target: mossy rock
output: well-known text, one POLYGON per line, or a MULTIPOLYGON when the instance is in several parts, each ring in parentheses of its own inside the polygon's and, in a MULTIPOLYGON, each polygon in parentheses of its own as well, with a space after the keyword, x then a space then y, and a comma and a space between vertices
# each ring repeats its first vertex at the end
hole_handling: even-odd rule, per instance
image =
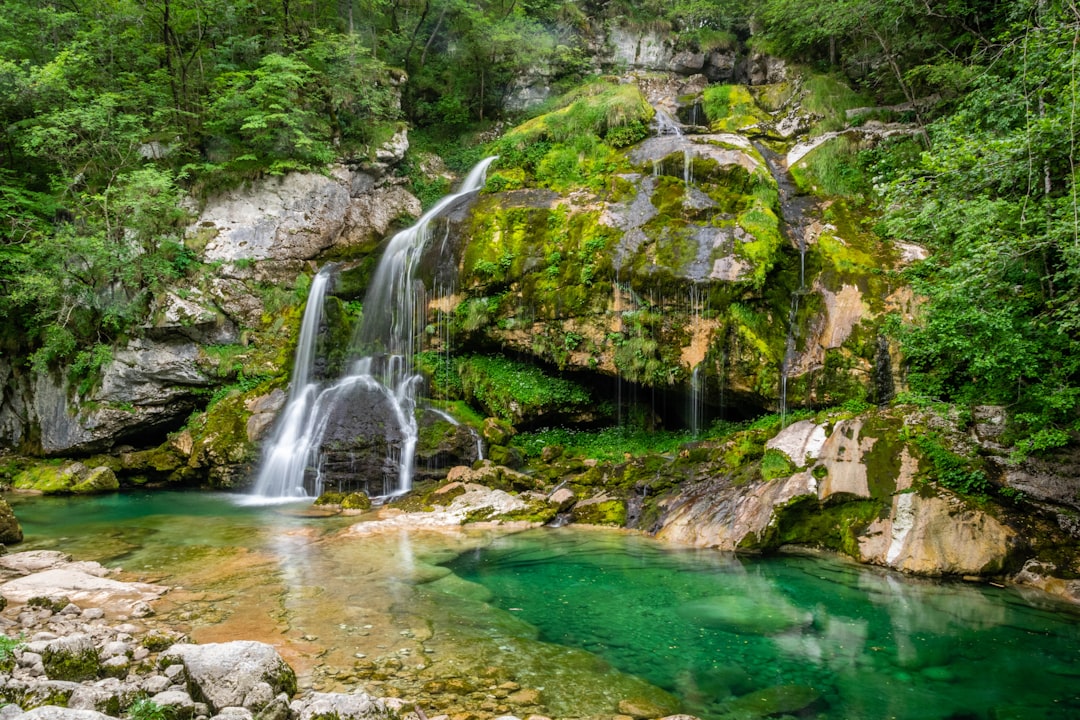
POLYGON ((82 494, 89 494, 114 491, 119 488, 119 483, 114 472, 109 468, 104 466, 96 467, 92 469, 80 462, 61 464, 46 462, 19 473, 14 480, 14 489, 34 491, 47 495, 82 494))
POLYGON ((524 458, 520 450, 516 448, 499 445, 491 445, 488 451, 488 457, 494 464, 514 469, 521 467, 524 462, 524 458))
POLYGON ((82 480, 71 487, 71 493, 76 494, 93 494, 114 491, 119 489, 119 482, 114 472, 107 467, 96 467, 89 471, 82 480))
POLYGON ((100 666, 97 652, 92 639, 88 636, 81 633, 60 638, 49 643, 42 653, 42 660, 46 673, 50 679, 79 682, 96 679, 100 666))
MULTIPOLYGON (((24 536, 21 526, 13 510, 8 502, 0 497, 0 544, 13 544, 21 542, 24 536)), ((6 604, 6 599, 0 606, 1 611, 6 604)))
POLYGON ((571 510, 574 522, 585 524, 615 526, 620 527, 626 525, 627 509, 625 501, 621 499, 606 499, 594 498, 577 503, 571 510))
POLYGON ((494 417, 489 417, 484 420, 482 431, 483 438, 489 443, 493 445, 507 445, 515 433, 513 426, 505 420, 494 417))
POLYGON ((343 510, 356 510, 365 511, 371 509, 372 503, 369 497, 364 492, 352 492, 345 495, 342 499, 340 504, 343 510))

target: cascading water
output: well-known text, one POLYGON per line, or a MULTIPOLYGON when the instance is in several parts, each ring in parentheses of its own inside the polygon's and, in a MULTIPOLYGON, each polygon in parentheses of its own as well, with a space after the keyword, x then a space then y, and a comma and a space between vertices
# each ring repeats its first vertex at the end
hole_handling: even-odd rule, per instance
MULTIPOLYGON (((297 369, 303 368, 307 376, 294 376, 294 385, 273 440, 269 443, 253 493, 260 498, 307 498, 305 478, 312 473, 315 494, 322 492, 322 477, 316 455, 334 408, 359 389, 380 400, 395 421, 400 442, 389 444, 389 463, 397 468, 396 478, 383 484, 383 495, 399 495, 411 489, 418 428, 415 416, 415 393, 421 377, 414 372, 413 359, 426 306, 423 284, 416 277, 416 269, 431 238, 431 222, 459 199, 482 188, 488 168, 496 158, 490 157, 475 165, 457 191, 441 199, 412 226, 393 236, 374 273, 364 303, 364 316, 350 355, 356 358, 344 376, 325 389, 310 381, 310 357, 313 352, 315 335, 321 316, 314 316, 315 282, 309 300, 309 311, 305 313, 303 329, 307 326, 310 311, 312 328, 305 363, 300 363, 298 350, 297 369), (304 390, 297 390, 303 380, 304 390)), ((325 292, 325 277, 319 291, 325 292)), ((316 304, 321 308, 322 295, 316 304)))
POLYGON ((325 295, 334 266, 328 265, 315 276, 310 287, 294 359, 293 376, 286 405, 278 421, 275 432, 265 449, 262 465, 253 490, 255 497, 288 499, 307 496, 303 486, 304 475, 312 460, 311 451, 321 432, 317 419, 321 414, 316 409, 325 398, 317 383, 311 379, 318 330, 322 320, 325 295))

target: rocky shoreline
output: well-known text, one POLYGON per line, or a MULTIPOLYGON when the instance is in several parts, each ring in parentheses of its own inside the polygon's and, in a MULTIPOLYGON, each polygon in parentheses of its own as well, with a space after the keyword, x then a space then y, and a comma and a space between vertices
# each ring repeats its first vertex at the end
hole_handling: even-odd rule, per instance
MULTIPOLYGON (((296 674, 269 643, 242 640, 195 645, 184 634, 159 625, 152 603, 170 590, 164 586, 111 579, 112 571, 95 562, 81 562, 57 551, 28 551, 0 557, 0 595, 4 599, 0 622, 5 640, 0 642, 0 698, 6 703, 0 710, 0 718, 69 718, 73 720, 99 720, 109 717, 127 717, 136 720, 207 720, 217 718, 232 720, 324 720, 407 718, 426 720, 427 716, 416 704, 400 698, 376 698, 364 692, 329 693, 306 690, 298 695, 296 674)), ((457 713, 453 718, 477 718, 476 713, 457 713)), ((504 687, 503 698, 516 689, 504 687)))

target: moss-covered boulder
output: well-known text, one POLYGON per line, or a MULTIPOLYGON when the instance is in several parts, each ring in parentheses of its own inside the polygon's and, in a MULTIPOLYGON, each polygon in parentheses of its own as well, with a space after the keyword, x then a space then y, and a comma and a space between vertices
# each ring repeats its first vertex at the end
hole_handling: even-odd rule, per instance
POLYGON ((619 526, 624 526, 627 518, 627 509, 625 500, 604 495, 599 495, 581 501, 575 504, 571 511, 573 522, 584 524, 619 526))
POLYGON ((14 489, 41 493, 47 495, 80 494, 89 494, 114 491, 119 488, 119 483, 113 470, 104 466, 90 468, 80 462, 62 462, 46 461, 21 472, 13 480, 14 489))
POLYGON ((19 521, 9 503, 0 497, 0 544, 14 544, 23 541, 23 532, 19 521))
POLYGON ((100 664, 93 638, 82 632, 51 640, 42 653, 42 660, 46 673, 50 679, 80 682, 95 679, 98 674, 100 664))

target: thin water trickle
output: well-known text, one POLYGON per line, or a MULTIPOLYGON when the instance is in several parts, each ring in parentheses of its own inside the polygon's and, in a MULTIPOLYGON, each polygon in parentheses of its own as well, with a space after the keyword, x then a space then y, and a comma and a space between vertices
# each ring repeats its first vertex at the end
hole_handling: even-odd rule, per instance
MULTIPOLYGON (((455 202, 483 187, 487 169, 496 158, 488 157, 473 168, 456 192, 443 197, 413 225, 392 237, 374 273, 363 305, 364 315, 350 354, 357 359, 344 376, 323 391, 311 381, 295 397, 291 394, 272 442, 268 444, 253 495, 260 498, 309 498, 305 481, 310 467, 316 484, 321 480, 316 455, 332 411, 339 400, 357 387, 380 394, 387 402, 400 435, 400 443, 390 443, 388 460, 397 470, 397 477, 384 482, 384 495, 400 495, 411 489, 418 429, 415 416, 416 391, 421 379, 413 368, 413 358, 419 347, 419 329, 423 327, 426 305, 423 284, 415 276, 423 252, 432 239, 432 222, 455 202)), ((309 368, 319 319, 315 317, 309 338, 301 334, 306 363, 301 366, 298 347, 298 367, 309 368)), ((323 489, 314 486, 316 496, 323 489)), ((317 285, 313 281, 312 298, 317 285)), ((325 279, 320 290, 325 293, 325 279)), ((308 319, 305 312, 304 329, 308 319)))
POLYGON ((814 204, 813 198, 800 194, 790 174, 778 156, 761 143, 754 142, 754 146, 761 154, 770 173, 777 182, 781 216, 781 229, 799 253, 799 287, 792 295, 788 321, 788 331, 785 347, 785 354, 780 366, 780 381, 779 404, 782 426, 786 426, 788 399, 788 382, 792 367, 797 357, 798 320, 799 298, 807 292, 805 273, 807 248, 806 243, 808 212, 814 204))

